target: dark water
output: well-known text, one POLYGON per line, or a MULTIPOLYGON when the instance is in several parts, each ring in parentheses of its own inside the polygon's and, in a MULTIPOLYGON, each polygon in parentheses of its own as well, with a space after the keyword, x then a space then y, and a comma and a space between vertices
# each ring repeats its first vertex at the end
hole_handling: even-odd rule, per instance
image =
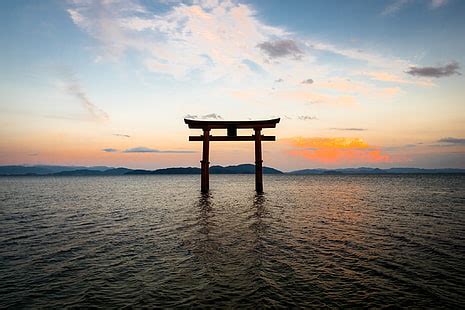
POLYGON ((253 176, 215 176, 211 177, 212 194, 208 196, 199 195, 199 176, 58 177, 0 178, 0 308, 88 306, 115 307, 224 307, 247 308, 285 307, 371 307, 456 308, 465 306, 465 176, 265 176, 265 194, 257 196, 253 190, 253 176))

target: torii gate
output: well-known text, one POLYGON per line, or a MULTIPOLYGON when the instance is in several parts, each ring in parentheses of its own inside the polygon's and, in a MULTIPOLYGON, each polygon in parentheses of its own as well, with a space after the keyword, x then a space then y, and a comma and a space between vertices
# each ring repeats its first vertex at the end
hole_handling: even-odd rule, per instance
POLYGON ((203 141, 203 147, 201 165, 201 192, 209 192, 209 145, 210 141, 255 141, 255 185, 256 191, 260 193, 263 192, 262 159, 262 150, 261 141, 276 141, 276 136, 266 136, 261 134, 261 130, 264 128, 275 128, 277 123, 279 123, 280 118, 275 119, 251 121, 220 121, 216 120, 212 121, 202 120, 183 119, 190 129, 203 129, 203 135, 199 136, 189 136, 189 141, 203 141), (227 129, 227 136, 210 136, 210 129, 227 129), (249 136, 237 136, 237 129, 253 129, 256 134, 249 136))

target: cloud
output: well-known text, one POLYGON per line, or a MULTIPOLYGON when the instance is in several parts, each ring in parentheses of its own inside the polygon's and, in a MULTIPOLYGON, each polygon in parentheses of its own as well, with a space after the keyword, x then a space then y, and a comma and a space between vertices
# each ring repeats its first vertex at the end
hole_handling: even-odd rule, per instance
POLYGON ((313 79, 309 79, 311 78, 304 80, 300 83, 305 84, 313 84, 314 83, 313 79))
POLYGON ((433 9, 435 9, 443 6, 447 4, 448 2, 448 0, 431 0, 430 7, 433 9))
POLYGON ((381 14, 384 15, 392 15, 400 10, 406 6, 410 3, 412 3, 412 0, 395 0, 385 7, 381 14))
POLYGON ((440 139, 436 142, 443 143, 448 143, 452 144, 465 145, 465 138, 459 138, 447 137, 445 138, 440 139))
POLYGON ((64 67, 60 67, 57 71, 66 92, 68 94, 76 99, 87 111, 94 120, 99 121, 105 121, 109 119, 109 117, 107 113, 96 106, 89 98, 83 87, 81 85, 79 80, 71 69, 64 67))
POLYGON ((101 150, 104 152, 113 153, 115 152, 118 152, 118 150, 113 148, 105 148, 101 150))
POLYGON ((129 138, 132 136, 125 134, 113 133, 115 134, 111 134, 114 136, 121 137, 129 138))
POLYGON ((331 71, 327 63, 316 62, 316 56, 325 53, 334 54, 369 65, 390 70, 407 68, 409 62, 396 58, 388 57, 383 53, 375 53, 354 48, 347 48, 343 46, 309 38, 301 38, 282 27, 276 27, 264 23, 252 5, 233 1, 167 1, 162 13, 153 11, 150 5, 144 6, 133 0, 92 1, 80 0, 69 1, 68 13, 75 25, 95 39, 96 45, 94 50, 97 54, 97 61, 120 61, 125 57, 137 57, 147 71, 170 76, 178 80, 190 80, 195 79, 201 82, 211 82, 220 79, 226 83, 249 83, 258 75, 286 77, 290 71, 300 75, 311 72, 324 74, 331 71), (303 60, 299 62, 291 61, 296 59, 303 60))
POLYGON ((366 83, 356 82, 341 78, 335 76, 331 81, 319 82, 315 82, 314 87, 308 88, 278 88, 271 91, 260 89, 249 89, 229 90, 229 94, 235 98, 243 101, 255 103, 263 103, 272 101, 300 103, 324 105, 338 107, 355 107, 359 105, 359 100, 363 96, 371 101, 383 99, 388 100, 402 92, 399 87, 377 87, 366 83))
POLYGON ((133 147, 135 148, 130 148, 123 151, 121 152, 126 153, 165 153, 180 154, 191 153, 195 153, 195 151, 183 150, 161 150, 144 147, 133 147))
POLYGON ((209 114, 201 116, 202 119, 218 119, 216 120, 224 119, 219 115, 214 113, 210 113, 212 114, 209 114))
POLYGON ((362 128, 358 128, 351 127, 347 128, 330 128, 331 130, 346 131, 365 131, 368 129, 362 128))
POLYGON ((454 75, 454 74, 461 75, 461 73, 457 70, 460 68, 459 64, 455 61, 452 62, 444 66, 432 67, 410 67, 410 69, 405 73, 412 75, 412 76, 433 77, 437 78, 444 77, 454 75))
POLYGON ((312 120, 318 120, 318 118, 314 116, 302 115, 297 117, 299 120, 305 120, 303 121, 312 120))
POLYGON ((194 115, 188 114, 183 118, 190 119, 200 119, 205 120, 209 119, 222 120, 223 118, 222 116, 215 113, 209 113, 211 114, 201 115, 194 115))
POLYGON ((135 148, 130 148, 123 151, 123 153, 157 153, 160 151, 156 149, 153 149, 145 147, 133 147, 135 148))
POLYGON ((31 156, 33 156, 31 157, 37 156, 40 154, 37 152, 33 153, 30 153, 26 155, 31 156))
POLYGON ((339 77, 335 77, 330 80, 322 82, 318 82, 316 86, 323 88, 332 90, 336 90, 345 93, 367 94, 376 89, 374 87, 365 83, 350 80, 346 78, 339 77))
POLYGON ((281 139, 294 148, 289 151, 289 155, 303 157, 314 162, 329 164, 347 164, 372 163, 389 162, 391 159, 389 155, 383 153, 381 149, 368 145, 366 142, 359 138, 341 138, 337 137, 331 138, 316 138, 294 137, 295 138, 281 139))
POLYGON ((401 89, 398 87, 377 87, 368 83, 364 82, 357 81, 353 81, 349 79, 340 77, 335 77, 330 80, 323 82, 317 82, 315 85, 316 88, 323 88, 331 90, 335 90, 344 94, 361 95, 370 97, 378 99, 381 98, 389 98, 394 96, 401 92, 401 89))
POLYGON ((345 57, 349 59, 361 61, 368 64, 372 65, 376 67, 390 69, 404 67, 410 63, 402 59, 397 58, 387 57, 382 54, 364 51, 360 49, 356 48, 347 48, 329 43, 325 42, 321 42, 309 39, 303 42, 306 46, 313 50, 326 52, 345 57))
POLYGON ((295 156, 300 156, 314 162, 329 164, 336 164, 343 165, 354 164, 377 163, 391 162, 390 156, 384 153, 379 149, 362 150, 354 149, 341 149, 329 148, 313 150, 309 148, 310 149, 291 150, 288 154, 295 156))
POLYGON ((289 101, 293 101, 303 103, 317 104, 321 104, 333 106, 340 106, 353 107, 358 105, 357 101, 355 97, 349 95, 335 96, 314 92, 295 90, 280 90, 275 92, 274 96, 283 100, 289 101))
POLYGON ((361 73, 362 75, 370 77, 373 80, 385 82, 395 83, 402 84, 412 84, 425 87, 430 87, 436 85, 429 79, 417 79, 413 80, 405 79, 394 74, 386 72, 378 71, 374 72, 365 72, 361 73))
MULTIPOLYGON (((68 14, 76 26, 96 40, 94 49, 100 61, 122 61, 135 59, 149 72, 179 81, 194 81, 199 84, 220 81, 227 93, 248 102, 258 103, 285 100, 287 96, 304 98, 296 102, 329 104, 335 106, 354 106, 365 99, 388 98, 400 92, 399 88, 382 89, 370 81, 366 83, 335 81, 334 73, 343 70, 346 76, 354 75, 361 70, 325 61, 317 62, 317 57, 336 56, 356 61, 368 71, 402 72, 410 63, 402 59, 387 56, 384 52, 363 51, 358 48, 347 48, 338 42, 334 43, 297 35, 281 27, 277 27, 264 23, 252 5, 235 1, 185 1, 178 3, 169 1, 162 11, 156 11, 145 1, 138 2, 129 0, 96 1, 74 0, 69 3, 68 14), (312 73, 312 86, 306 88, 316 91, 311 94, 295 94, 296 88, 290 81, 296 84, 312 73), (276 82, 275 89, 262 85, 265 80, 276 82), (329 78, 333 82, 324 84, 329 78), (301 77, 294 81, 292 76, 301 77)), ((207 96, 214 92, 208 89, 207 96)))
MULTIPOLYGON (((414 0, 395 0, 385 7, 381 13, 381 15, 387 16, 389 15, 393 15, 399 11, 403 9, 409 5, 415 2, 414 0)), ((445 6, 448 2, 448 0, 430 0, 428 1, 421 1, 424 3, 428 3, 430 9, 436 9, 445 6)))
POLYGON ((370 147, 363 139, 359 138, 335 137, 331 138, 309 137, 295 137, 289 138, 284 140, 287 141, 292 145, 297 147, 312 148, 349 148, 366 149, 370 147))
POLYGON ((134 52, 141 56, 146 69, 150 71, 169 75, 181 80, 197 75, 206 80, 215 80, 224 76, 250 74, 253 69, 249 64, 257 64, 258 68, 263 62, 263 56, 256 47, 257 43, 269 41, 273 37, 284 37, 288 33, 280 28, 269 26, 259 21, 251 6, 230 1, 194 1, 190 3, 179 3, 170 5, 163 13, 155 13, 134 1, 94 1, 74 0, 67 11, 74 23, 98 42, 99 60, 117 61, 130 52, 134 52))
POLYGON ((257 47, 269 57, 272 58, 276 58, 291 57, 296 60, 300 60, 304 53, 298 46, 294 40, 288 39, 280 40, 268 41, 258 44, 257 47))

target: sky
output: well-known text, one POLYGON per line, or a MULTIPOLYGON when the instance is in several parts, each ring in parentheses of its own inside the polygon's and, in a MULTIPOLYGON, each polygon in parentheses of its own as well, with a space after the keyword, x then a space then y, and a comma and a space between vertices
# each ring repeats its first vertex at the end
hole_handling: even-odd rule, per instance
MULTIPOLYGON (((188 135, 201 135, 199 131, 187 129, 183 118, 237 120, 281 118, 277 128, 262 131, 267 135, 276 135, 277 142, 263 142, 264 165, 287 171, 306 168, 381 167, 465 168, 465 1, 455 0, 319 1, 225 1, 119 0, 23 1, 0 1, 0 164, 104 165, 151 169, 176 166, 199 166, 202 142, 188 142, 188 135)), ((210 156, 211 164, 227 165, 254 162, 254 145, 250 142, 212 142, 210 156)), ((251 131, 239 130, 239 134, 250 135, 251 131)), ((212 135, 225 134, 219 130, 212 135)))

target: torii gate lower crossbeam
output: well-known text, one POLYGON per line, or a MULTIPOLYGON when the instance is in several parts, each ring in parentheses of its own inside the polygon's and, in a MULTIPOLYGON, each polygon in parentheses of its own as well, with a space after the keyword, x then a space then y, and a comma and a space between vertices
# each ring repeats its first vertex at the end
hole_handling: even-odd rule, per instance
POLYGON ((261 141, 275 141, 276 137, 274 136, 265 136, 260 133, 263 128, 275 128, 280 119, 276 119, 252 121, 210 121, 200 120, 184 119, 185 123, 192 129, 203 129, 203 135, 199 136, 189 136, 189 141, 203 141, 201 168, 201 191, 205 193, 209 191, 209 149, 210 141, 255 141, 255 190, 260 193, 263 192, 262 151, 261 141), (254 129, 254 135, 250 136, 237 136, 237 129, 254 129), (227 129, 227 136, 211 136, 210 133, 211 129, 227 129))

